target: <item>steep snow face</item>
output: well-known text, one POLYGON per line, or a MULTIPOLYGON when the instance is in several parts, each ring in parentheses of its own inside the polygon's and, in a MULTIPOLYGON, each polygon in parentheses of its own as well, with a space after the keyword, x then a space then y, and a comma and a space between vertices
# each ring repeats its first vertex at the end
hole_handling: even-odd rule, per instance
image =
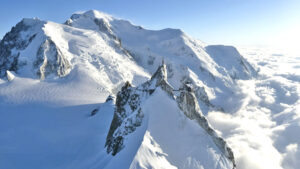
POLYGON ((103 86, 113 92, 115 89, 126 81, 130 81, 134 84, 138 84, 146 80, 149 75, 141 67, 137 66, 134 61, 120 46, 116 40, 110 37, 106 34, 102 32, 98 32, 91 30, 81 29, 75 28, 68 26, 49 22, 44 29, 45 32, 59 48, 62 54, 70 63, 72 68, 79 66, 89 72, 91 77, 93 78, 103 86))
POLYGON ((149 81, 135 88, 126 83, 117 96, 115 112, 106 141, 107 153, 111 154, 116 157, 109 162, 108 168, 119 168, 121 165, 113 160, 122 158, 133 157, 132 162, 123 163, 121 167, 128 168, 162 168, 166 167, 173 168, 200 169, 198 168, 235 168, 235 163, 232 151, 223 139, 219 137, 215 131, 210 126, 205 117, 201 114, 197 100, 193 93, 192 89, 190 90, 181 89, 179 99, 174 94, 174 89, 165 80, 167 79, 166 66, 162 64, 149 81), (185 95, 193 95, 193 97, 186 99, 185 95))
POLYGON ((255 77, 257 74, 253 67, 246 61, 244 57, 240 55, 236 48, 232 47, 233 46, 213 45, 209 45, 211 46, 206 46, 206 51, 214 60, 217 64, 225 68, 228 72, 232 79, 249 79, 249 77, 255 77))

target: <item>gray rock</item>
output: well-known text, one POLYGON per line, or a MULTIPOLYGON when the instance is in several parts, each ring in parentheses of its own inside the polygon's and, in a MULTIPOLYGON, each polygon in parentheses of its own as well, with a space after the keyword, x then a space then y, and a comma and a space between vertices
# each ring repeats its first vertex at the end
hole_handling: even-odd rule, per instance
POLYGON ((214 142, 223 154, 232 162, 234 167, 236 166, 234 157, 233 152, 224 139, 218 136, 214 129, 210 126, 207 120, 203 115, 200 110, 197 99, 194 93, 194 91, 191 84, 189 83, 185 83, 181 89, 180 95, 176 98, 179 107, 189 119, 194 120, 196 120, 199 125, 210 135, 214 142))
POLYGON ((21 33, 31 28, 31 26, 30 25, 26 25, 24 20, 22 20, 22 21, 12 28, 10 32, 6 33, 6 34, 0 43, 0 77, 4 77, 6 74, 6 70, 17 72, 19 67, 18 63, 18 59, 20 54, 19 52, 15 53, 12 52, 12 50, 21 51, 19 50, 24 50, 31 42, 34 38, 35 38, 36 34, 33 34, 29 36, 23 37, 22 37, 21 33))
POLYGON ((150 86, 155 86, 155 88, 157 87, 161 87, 161 89, 165 91, 170 97, 174 98, 173 87, 168 83, 167 78, 167 68, 165 64, 164 65, 164 61, 161 66, 159 66, 157 70, 153 75, 151 78, 151 79, 148 84, 150 86))
POLYGON ((184 84, 184 85, 181 89, 180 95, 176 98, 179 108, 183 111, 186 116, 191 119, 195 119, 196 117, 203 116, 201 112, 199 107, 198 102, 191 86, 188 85, 190 84, 184 84))
POLYGON ((96 113, 100 110, 97 108, 95 109, 91 112, 90 116, 92 116, 96 115, 96 113))
POLYGON ((51 74, 58 75, 56 76, 62 77, 66 75, 70 70, 71 67, 69 62, 62 54, 62 53, 52 40, 49 38, 47 38, 38 50, 37 54, 37 58, 35 62, 34 61, 34 66, 37 70, 37 75, 43 80, 47 76, 51 74))
POLYGON ((114 114, 108 134, 106 140, 107 153, 111 153, 113 156, 117 154, 124 146, 123 145, 123 140, 125 136, 135 131, 136 127, 140 126, 143 118, 144 116, 142 111, 140 107, 141 100, 140 99, 140 93, 139 91, 134 89, 129 82, 126 82, 122 88, 120 92, 118 92, 116 100, 116 105, 114 114))

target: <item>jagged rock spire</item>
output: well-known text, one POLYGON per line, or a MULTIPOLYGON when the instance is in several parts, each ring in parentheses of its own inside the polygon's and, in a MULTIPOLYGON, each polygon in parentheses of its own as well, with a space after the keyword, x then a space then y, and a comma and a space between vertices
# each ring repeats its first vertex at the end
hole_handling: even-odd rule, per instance
POLYGON ((167 69, 165 63, 164 65, 164 61, 162 61, 162 66, 161 64, 151 78, 151 80, 155 79, 157 80, 156 87, 161 81, 165 80, 163 81, 167 81, 167 69))
POLYGON ((174 90, 172 86, 168 83, 167 78, 167 69, 165 63, 164 65, 164 61, 162 61, 162 65, 158 67, 158 68, 151 78, 150 82, 150 86, 156 85, 154 86, 157 87, 161 87, 170 97, 174 98, 173 90, 174 90))

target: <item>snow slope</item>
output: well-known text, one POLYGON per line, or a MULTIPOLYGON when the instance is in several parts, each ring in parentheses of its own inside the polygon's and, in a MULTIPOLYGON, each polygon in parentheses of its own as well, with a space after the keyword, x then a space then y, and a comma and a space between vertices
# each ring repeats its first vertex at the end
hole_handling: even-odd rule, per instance
POLYGON ((108 104, 98 104, 104 101, 107 94, 101 93, 94 88, 92 83, 87 86, 72 84, 66 84, 63 82, 40 82, 36 80, 21 78, 15 78, 13 81, 0 83, 0 117, 0 168, 6 169, 27 168, 59 168, 63 169, 70 168, 92 168, 93 164, 98 160, 98 153, 102 150, 105 139, 113 113, 113 107, 108 104), (90 119, 90 114, 94 109, 99 107, 102 113, 90 119))
MULTIPOLYGON (((143 144, 143 149, 139 148, 138 152, 140 151, 151 150, 155 152, 155 149, 153 150, 152 145, 159 145, 162 152, 155 153, 165 158, 172 164, 178 168, 187 169, 210 168, 232 168, 232 164, 224 157, 212 140, 202 128, 195 123, 191 122, 180 110, 175 103, 170 100, 166 94, 159 90, 145 103, 145 113, 150 115, 148 123, 148 127, 147 132, 150 134, 143 137, 146 142, 148 138, 152 140, 151 146, 143 144), (153 108, 153 104, 157 106, 157 109, 153 108)), ((159 168, 161 163, 152 163, 151 157, 148 163, 144 161, 145 156, 143 152, 140 155, 138 153, 135 157, 133 162, 138 163, 135 165, 147 168, 159 168)), ((146 158, 150 158, 147 155, 146 158)))
POLYGON ((35 19, 23 19, 0 41, 0 168, 81 168, 232 168, 234 164, 227 148, 231 147, 235 157, 237 168, 297 168, 299 155, 299 137, 295 133, 299 131, 299 91, 298 58, 279 53, 270 53, 263 49, 246 49, 220 45, 208 45, 187 35, 181 30, 176 29, 150 30, 132 24, 128 21, 116 18, 98 11, 93 10, 78 14, 74 14, 63 24, 35 19), (118 104, 113 101, 104 102, 108 95, 117 95, 127 80, 134 89, 149 80, 151 76, 163 62, 167 67, 164 87, 157 87, 150 96, 143 96, 140 105, 143 116, 137 112, 128 111, 120 123, 123 127, 111 130, 118 104), (177 99, 187 83, 193 90, 192 103, 179 104, 177 99), (114 155, 109 151, 107 142, 110 131, 117 131, 112 133, 114 140, 116 150, 114 155), (131 113, 139 118, 132 119, 131 113), (227 140, 223 144, 221 136, 227 140))

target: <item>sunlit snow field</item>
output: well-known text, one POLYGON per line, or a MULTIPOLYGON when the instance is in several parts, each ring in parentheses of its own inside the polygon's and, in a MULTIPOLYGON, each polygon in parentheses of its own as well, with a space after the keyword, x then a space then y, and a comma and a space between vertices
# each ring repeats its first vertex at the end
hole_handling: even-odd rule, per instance
MULTIPOLYGON (((97 85, 90 82, 86 79, 78 79, 74 81, 84 81, 81 86, 70 83, 62 83, 58 85, 55 81, 41 82, 37 80, 17 78, 12 82, 0 81, 0 104, 1 108, 0 125, 0 168, 22 168, 22 166, 30 166, 34 168, 42 166, 49 168, 84 168, 84 166, 96 166, 100 162, 105 137, 112 118, 112 110, 102 107, 106 113, 93 118, 89 117, 91 111, 96 108, 101 107, 100 103, 105 101, 106 95, 97 85), (38 91, 39 95, 31 92, 38 91)), ((238 99, 243 98, 229 109, 229 113, 215 112, 209 112, 207 116, 209 121, 227 141, 234 151, 238 169, 281 169, 297 169, 300 165, 300 100, 300 55, 290 54, 262 48, 245 48, 239 47, 239 52, 260 70, 257 79, 249 80, 241 80, 237 83, 243 89, 237 93, 238 99)))
POLYGON ((294 54, 289 54, 272 49, 249 47, 240 47, 238 51, 260 70, 259 77, 255 80, 238 81, 242 88, 241 95, 243 95, 242 103, 238 110, 230 114, 226 114, 218 112, 209 112, 208 117, 211 124, 222 133, 233 149, 237 162, 237 168, 242 169, 264 169, 268 168, 277 169, 281 168, 288 169, 294 169, 299 168, 300 164, 300 107, 300 55, 294 54))

